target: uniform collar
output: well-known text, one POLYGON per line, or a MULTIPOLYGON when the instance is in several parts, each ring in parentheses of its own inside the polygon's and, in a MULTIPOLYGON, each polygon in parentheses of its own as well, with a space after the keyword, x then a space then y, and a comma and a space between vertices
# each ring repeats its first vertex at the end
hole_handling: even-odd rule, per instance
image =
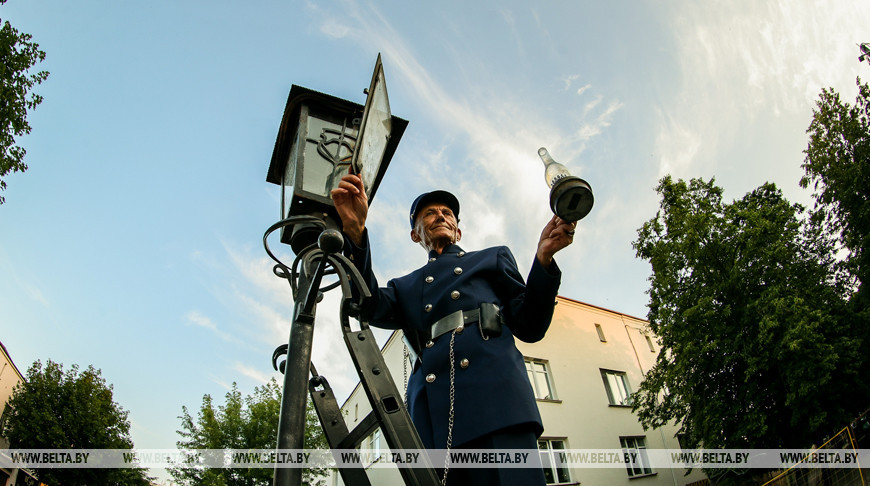
MULTIPOLYGON (((442 255, 449 254, 455 254, 463 252, 462 248, 455 244, 450 244, 442 250, 442 255)), ((429 257, 430 261, 439 257, 438 253, 434 250, 429 251, 429 257)))

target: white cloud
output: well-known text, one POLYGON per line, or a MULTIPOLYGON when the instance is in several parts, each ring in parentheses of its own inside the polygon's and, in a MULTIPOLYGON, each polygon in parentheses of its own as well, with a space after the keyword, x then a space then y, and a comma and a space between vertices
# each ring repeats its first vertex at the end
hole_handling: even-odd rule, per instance
POLYGON ((500 12, 516 43, 516 48, 517 56, 521 57, 526 55, 522 37, 517 30, 517 25, 514 13, 507 9, 501 9, 500 12))
MULTIPOLYGON (((713 157, 743 143, 742 139, 759 134, 745 131, 762 118, 765 127, 774 130, 793 130, 789 135, 795 146, 789 150, 797 156, 806 142, 803 130, 809 123, 812 106, 822 88, 830 86, 852 92, 858 66, 854 55, 855 33, 865 31, 870 21, 870 9, 855 2, 792 1, 783 0, 775 2, 680 2, 663 11, 663 16, 669 20, 681 79, 670 90, 672 96, 661 101, 662 105, 657 150, 661 155, 660 174, 681 168, 686 172, 677 175, 713 175, 695 164, 711 164, 713 157), (780 118, 795 125, 794 120, 805 120, 803 127, 774 125, 772 121, 780 118)), ((799 164, 799 159, 768 161, 773 164, 799 164)), ((734 164, 755 164, 753 160, 732 160, 734 164)))
POLYGON ((37 287, 31 284, 24 284, 23 287, 26 291, 27 295, 35 301, 47 307, 51 304, 45 296, 43 292, 37 287))
POLYGON ((234 369, 244 376, 251 378, 259 386, 268 383, 273 376, 269 374, 263 373, 260 368, 247 365, 243 363, 237 362, 234 367, 234 369))
POLYGON ((658 179, 670 173, 677 177, 690 177, 692 164, 699 151, 702 141, 699 133, 674 118, 662 115, 661 127, 656 140, 656 145, 662 153, 659 163, 658 179))
POLYGON ((189 312, 186 316, 187 322, 196 326, 207 330, 223 341, 236 344, 240 343, 239 338, 235 335, 218 328, 217 324, 213 320, 199 312, 195 310, 189 312))
POLYGON ((197 311, 190 311, 187 316, 188 321, 195 325, 208 329, 212 331, 217 331, 217 326, 207 317, 203 315, 197 311))
POLYGON ((513 12, 507 9, 501 9, 500 12, 501 15, 507 25, 513 28, 516 26, 516 21, 514 17, 513 12))
MULTIPOLYGON (((16 287, 24 290, 28 297, 45 307, 50 307, 50 301, 38 285, 32 282, 22 279, 15 265, 3 248, 0 248, 0 271, 6 280, 13 282, 16 287)), ((30 278, 34 278, 33 274, 29 272, 25 272, 30 278)))
MULTIPOLYGON (((222 388, 228 391, 232 390, 232 383, 227 382, 226 380, 221 377, 216 376, 211 374, 211 381, 216 384, 222 388)), ((218 397, 212 396, 213 399, 216 399, 218 397)), ((216 400, 219 402, 221 400, 216 400)))
POLYGON ((338 39, 346 37, 350 34, 351 30, 349 27, 339 22, 333 18, 328 18, 320 25, 320 31, 327 36, 334 39, 338 39))
MULTIPOLYGON (((614 100, 609 103, 607 107, 591 120, 583 123, 577 131, 576 135, 578 140, 582 142, 580 148, 585 147, 586 143, 596 136, 601 134, 603 130, 611 125, 614 114, 624 106, 621 102, 614 100)), ((586 105, 584 109, 584 114, 587 114, 596 108, 603 98, 600 96, 586 105)))
POLYGON ((599 105, 603 99, 603 95, 599 95, 587 103, 584 107, 584 115, 586 115, 599 105))
MULTIPOLYGON (((571 87, 574 82, 582 77, 578 74, 573 74, 571 75, 564 76, 563 80, 564 86, 564 91, 568 91, 571 87)), ((587 88, 584 86, 578 90, 578 95, 587 88)))

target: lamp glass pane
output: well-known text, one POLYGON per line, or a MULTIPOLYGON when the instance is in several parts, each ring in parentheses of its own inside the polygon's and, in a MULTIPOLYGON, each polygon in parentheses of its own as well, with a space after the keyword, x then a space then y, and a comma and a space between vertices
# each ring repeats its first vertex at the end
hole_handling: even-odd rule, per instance
POLYGON ((304 150, 302 157, 302 190, 309 193, 328 198, 332 189, 336 188, 342 176, 347 173, 356 139, 355 134, 352 129, 346 128, 341 124, 317 116, 312 112, 307 121, 307 126, 304 150))
POLYGON ((281 219, 287 218, 290 213, 290 208, 293 198, 293 187, 296 182, 296 173, 298 153, 300 145, 302 130, 299 130, 295 135, 296 139, 292 142, 282 181, 282 208, 281 219))
POLYGON ((383 70, 379 70, 377 81, 371 96, 371 104, 363 124, 364 132, 361 137, 360 152, 358 156, 356 170, 360 173, 367 191, 369 194, 374 185, 392 128, 392 121, 383 70))

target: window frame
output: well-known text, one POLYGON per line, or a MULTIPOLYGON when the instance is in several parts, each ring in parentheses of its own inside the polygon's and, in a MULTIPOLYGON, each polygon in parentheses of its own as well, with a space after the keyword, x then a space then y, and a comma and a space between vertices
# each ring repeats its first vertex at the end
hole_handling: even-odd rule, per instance
POLYGON ((600 324, 596 323, 594 325, 600 342, 604 343, 608 342, 604 334, 603 328, 600 324))
POLYGON ((623 454, 629 454, 633 451, 637 454, 640 464, 638 465, 626 460, 626 471, 630 479, 652 475, 656 474, 650 465, 645 438, 645 436, 619 436, 620 444, 623 454))
POLYGON ((357 449, 361 452, 366 452, 371 455, 366 457, 372 459, 366 462, 363 467, 369 467, 374 463, 379 461, 381 452, 385 448, 383 442, 384 439, 381 427, 376 427, 372 432, 362 440, 357 449))
POLYGON ((556 451, 568 449, 567 444, 567 438, 542 438, 537 439, 538 449, 546 482, 547 485, 576 484, 571 478, 570 469, 563 464, 561 467, 557 467, 555 457, 556 451), (561 448, 552 447, 556 443, 561 443, 561 448), (548 467, 553 482, 547 477, 548 467), (545 450, 541 448, 543 442, 546 446, 545 450))
POLYGON ((536 401, 560 401, 557 397, 556 390, 549 361, 541 359, 524 356, 524 364, 536 401), (539 394, 538 379, 539 375, 543 375, 543 380, 549 394, 539 394), (542 371, 534 370, 536 365, 541 367, 542 371))
POLYGON ((645 339, 649 348, 650 352, 654 353, 656 352, 654 344, 652 339, 650 335, 649 334, 645 334, 645 339))
POLYGON ((599 368, 604 385, 609 405, 616 407, 632 407, 632 400, 631 398, 632 390, 629 382, 627 373, 622 371, 599 368), (624 394, 625 398, 618 401, 611 385, 610 375, 618 379, 622 386, 620 391, 624 394))

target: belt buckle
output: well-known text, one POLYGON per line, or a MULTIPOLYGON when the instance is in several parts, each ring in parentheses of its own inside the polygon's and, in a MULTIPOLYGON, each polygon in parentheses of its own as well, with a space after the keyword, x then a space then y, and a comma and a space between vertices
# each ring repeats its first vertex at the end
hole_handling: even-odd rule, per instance
POLYGON ((463 317, 464 313, 461 309, 447 316, 447 320, 444 327, 445 331, 440 334, 445 334, 459 327, 464 325, 464 321, 463 317))
POLYGON ((439 320, 432 328, 432 335, 431 339, 435 339, 440 336, 459 327, 460 325, 464 325, 464 314, 462 310, 459 310, 448 315, 439 320))

